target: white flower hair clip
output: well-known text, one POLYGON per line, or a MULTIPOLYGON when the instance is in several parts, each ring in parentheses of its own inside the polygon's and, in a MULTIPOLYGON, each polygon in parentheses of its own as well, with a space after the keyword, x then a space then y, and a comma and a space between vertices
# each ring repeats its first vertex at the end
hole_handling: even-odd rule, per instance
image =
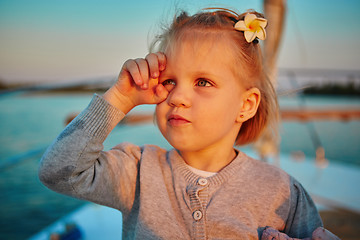
POLYGON ((246 41, 249 43, 253 42, 256 38, 258 38, 264 41, 266 37, 266 33, 265 28, 267 24, 267 20, 266 19, 257 17, 256 15, 251 13, 247 13, 245 16, 244 20, 241 20, 237 22, 234 26, 235 29, 239 31, 243 31, 246 41))

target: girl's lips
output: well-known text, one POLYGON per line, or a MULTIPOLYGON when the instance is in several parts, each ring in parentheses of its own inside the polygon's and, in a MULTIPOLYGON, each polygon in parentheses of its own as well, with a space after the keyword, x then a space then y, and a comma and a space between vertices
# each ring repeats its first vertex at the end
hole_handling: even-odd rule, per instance
POLYGON ((189 123, 190 123, 190 121, 179 115, 173 114, 168 117, 168 123, 173 126, 178 126, 183 125, 189 123))

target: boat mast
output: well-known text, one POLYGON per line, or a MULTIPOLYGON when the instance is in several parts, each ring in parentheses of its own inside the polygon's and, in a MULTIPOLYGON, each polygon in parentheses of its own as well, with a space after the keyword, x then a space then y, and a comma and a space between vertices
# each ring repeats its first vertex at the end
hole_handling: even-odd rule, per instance
POLYGON ((286 10, 286 6, 287 0, 264 0, 263 6, 264 10, 264 14, 268 21, 267 32, 267 37, 265 41, 264 40, 263 51, 265 68, 272 83, 276 88, 277 84, 277 61, 279 50, 279 48, 283 34, 284 25, 285 25, 286 10))

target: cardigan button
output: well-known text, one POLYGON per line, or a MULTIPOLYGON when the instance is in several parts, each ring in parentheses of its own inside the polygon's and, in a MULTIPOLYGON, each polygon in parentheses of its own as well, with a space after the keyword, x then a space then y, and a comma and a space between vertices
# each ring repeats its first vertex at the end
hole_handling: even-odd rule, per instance
POLYGON ((202 186, 206 186, 208 184, 208 180, 204 178, 200 178, 198 181, 198 184, 202 186))
POLYGON ((194 220, 198 221, 201 220, 202 216, 203 218, 203 213, 199 210, 197 210, 193 212, 193 216, 194 220))

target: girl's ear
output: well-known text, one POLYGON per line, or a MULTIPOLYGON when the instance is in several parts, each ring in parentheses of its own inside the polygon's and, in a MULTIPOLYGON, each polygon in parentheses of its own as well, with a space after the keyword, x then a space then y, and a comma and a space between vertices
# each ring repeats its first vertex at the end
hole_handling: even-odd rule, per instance
POLYGON ((236 120, 238 123, 242 123, 248 120, 253 117, 256 113, 261 99, 261 94, 259 89, 257 88, 252 88, 243 93, 242 100, 243 102, 237 118, 236 120))

